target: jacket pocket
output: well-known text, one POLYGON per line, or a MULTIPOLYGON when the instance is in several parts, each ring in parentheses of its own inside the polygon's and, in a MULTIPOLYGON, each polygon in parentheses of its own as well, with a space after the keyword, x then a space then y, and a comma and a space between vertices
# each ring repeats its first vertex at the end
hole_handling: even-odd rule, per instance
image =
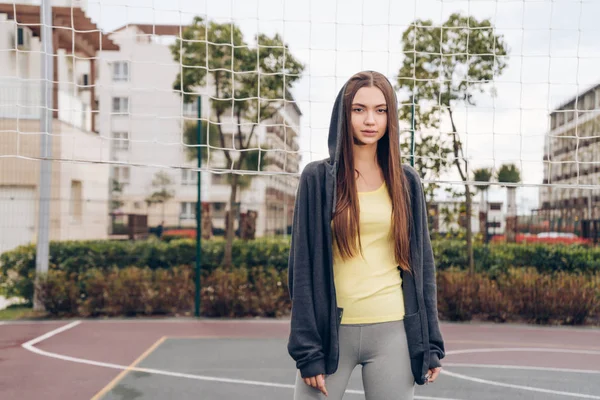
POLYGON ((424 350, 422 329, 420 312, 418 312, 411 314, 404 316, 404 325, 406 333, 407 339, 410 358, 417 358, 423 356, 424 350))

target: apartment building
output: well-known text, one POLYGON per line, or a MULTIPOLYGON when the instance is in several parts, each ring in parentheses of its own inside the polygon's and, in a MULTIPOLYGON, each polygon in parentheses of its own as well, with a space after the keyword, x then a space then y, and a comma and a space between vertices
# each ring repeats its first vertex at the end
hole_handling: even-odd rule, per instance
POLYGON ((539 215, 546 219, 551 231, 575 232, 588 237, 595 223, 597 232, 600 228, 600 159, 600 85, 596 85, 564 103, 550 113, 550 129, 547 134, 545 144, 543 185, 540 189, 540 204, 539 215), (594 188, 582 188, 581 185, 594 186, 594 188), (564 188, 551 185, 566 185, 564 188))
MULTIPOLYGON (((428 203, 428 209, 432 230, 437 233, 444 234, 451 232, 455 232, 462 228, 466 228, 467 219, 464 210, 464 201, 452 200, 437 200, 428 203)), ((500 235, 504 234, 506 227, 506 214, 502 202, 482 202, 474 201, 472 204, 472 214, 470 219, 471 229, 474 234, 481 233, 486 225, 480 222, 480 210, 484 211, 487 207, 487 229, 489 235, 500 235)))
MULTIPOLYGON (((268 164, 264 169, 272 174, 267 180, 266 189, 266 221, 265 234, 271 234, 291 233, 292 220, 298 179, 297 175, 301 160, 298 143, 300 120, 302 113, 295 102, 290 102, 284 106, 266 129, 265 137, 268 148, 282 150, 271 153, 268 164)), ((292 99, 292 95, 288 93, 286 97, 292 99)))
MULTIPOLYGON (((173 42, 180 31, 180 26, 131 24, 111 32, 109 36, 119 47, 118 51, 102 51, 101 82, 99 95, 100 115, 99 127, 102 135, 111 140, 111 178, 118 182, 121 190, 112 196, 120 202, 117 212, 124 214, 134 213, 148 215, 148 224, 153 227, 163 221, 166 227, 195 227, 195 207, 197 196, 196 160, 189 160, 183 135, 185 120, 192 121, 197 117, 197 103, 186 104, 172 87, 181 66, 174 60, 168 45, 173 42), (146 199, 159 188, 152 184, 158 173, 167 179, 166 189, 172 196, 163 204, 149 205, 146 199)), ((290 225, 297 180, 293 175, 299 171, 300 158, 297 141, 301 112, 294 102, 287 102, 271 120, 263 121, 256 127, 251 147, 266 144, 269 149, 269 162, 262 175, 251 180, 250 186, 237 192, 238 213, 257 212, 256 235, 260 236, 286 231, 290 225)), ((215 173, 225 165, 222 153, 213 151, 209 160, 203 165, 212 170, 201 174, 202 203, 210 212, 215 233, 225 229, 225 217, 231 191, 227 181, 228 173, 215 173)), ((202 118, 212 120, 210 97, 214 95, 214 87, 208 79, 206 86, 200 90, 202 101, 202 118)), ((237 121, 229 114, 220 121, 226 138, 226 147, 232 147, 233 139, 238 130, 237 121)), ((247 139, 249 124, 242 126, 243 140, 247 139)))
MULTIPOLYGON (((107 238, 109 177, 107 142, 98 134, 95 94, 97 72, 95 59, 99 48, 118 50, 118 46, 102 33, 80 8, 54 6, 52 12, 53 67, 52 153, 48 155, 52 160, 50 217, 50 240, 107 238)), ((41 75, 40 6, 17 2, 0 3, 0 253, 22 244, 34 242, 37 236, 39 190, 40 158, 41 116, 41 75)))

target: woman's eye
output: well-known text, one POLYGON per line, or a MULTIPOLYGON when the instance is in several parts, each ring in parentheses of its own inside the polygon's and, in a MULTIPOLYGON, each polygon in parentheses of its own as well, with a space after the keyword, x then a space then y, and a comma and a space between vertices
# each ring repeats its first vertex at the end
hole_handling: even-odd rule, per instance
MULTIPOLYGON (((351 109, 354 112, 360 112, 364 111, 364 109, 360 107, 359 107, 351 109)), ((380 113, 386 113, 387 111, 387 109, 377 109, 377 112, 380 113)))

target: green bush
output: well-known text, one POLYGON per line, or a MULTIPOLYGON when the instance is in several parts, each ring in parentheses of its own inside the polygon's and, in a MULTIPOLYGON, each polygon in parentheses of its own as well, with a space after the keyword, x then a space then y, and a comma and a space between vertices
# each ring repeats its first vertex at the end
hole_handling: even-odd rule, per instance
MULTIPOLYGON (((494 280, 485 273, 473 273, 453 268, 438 272, 438 308, 441 319, 456 321, 481 320, 530 322, 544 324, 584 324, 592 319, 600 317, 600 272, 594 275, 572 274, 561 272, 549 274, 537 272, 535 268, 512 268, 494 280)), ((80 274, 54 270, 41 277, 38 285, 41 300, 51 316, 127 316, 164 314, 175 315, 179 314, 190 315, 193 309, 195 289, 193 267, 184 265, 165 269, 155 269, 135 267, 103 269, 90 269, 80 274)), ((290 306, 286 270, 280 271, 272 267, 255 266, 247 268, 218 269, 203 272, 201 279, 201 314, 207 317, 278 317, 290 314, 290 306)))
POLYGON ((192 268, 186 266, 167 269, 163 269, 155 270, 152 283, 154 290, 153 296, 151 300, 152 309, 154 314, 173 314, 192 310, 195 297, 195 291, 194 274, 192 268))
MULTIPOLYGON (((550 273, 560 271, 575 273, 594 273, 600 271, 600 247, 589 247, 578 245, 541 244, 486 244, 475 243, 474 248, 474 258, 477 272, 486 272, 494 276, 506 273, 511 267, 534 267, 539 273, 550 273)), ((445 240, 437 240, 432 242, 437 269, 443 270, 455 267, 462 269, 466 269, 468 265, 465 245, 463 241, 445 240)))
MULTIPOLYGON (((81 274, 90 269, 105 271, 115 268, 120 269, 132 266, 152 269, 166 269, 176 265, 195 265, 196 250, 195 240, 182 239, 165 242, 155 239, 150 239, 145 241, 67 241, 50 243, 49 269, 81 274)), ((7 295, 22 297, 31 300, 33 296, 33 280, 35 272, 36 250, 34 244, 20 247, 0 255, 0 286, 7 295)), ((279 271, 286 269, 289 247, 289 242, 284 239, 262 239, 253 241, 236 240, 233 244, 233 265, 242 268, 264 265, 273 267, 279 271)), ((218 268, 223 257, 225 241, 221 240, 203 241, 201 251, 202 271, 210 272, 218 268)))
POLYGON ((53 316, 132 316, 137 315, 189 313, 192 309, 194 297, 194 286, 191 268, 187 266, 175 267, 168 270, 152 270, 148 268, 130 267, 120 269, 114 268, 109 270, 91 269, 78 276, 74 273, 67 275, 64 271, 56 270, 50 271, 41 278, 38 285, 40 299, 49 314, 53 316))
POLYGON ((77 282, 76 277, 64 271, 53 271, 40 277, 37 283, 38 291, 38 297, 40 301, 44 306, 47 312, 53 315, 71 315, 77 313, 77 308, 80 296, 80 291, 77 282))
MULTIPOLYGON (((166 242, 155 238, 143 241, 78 241, 50 242, 49 271, 61 271, 71 277, 76 276, 80 286, 95 283, 91 289, 81 288, 84 293, 109 289, 101 285, 108 285, 104 277, 124 268, 137 267, 151 271, 170 270, 175 266, 194 267, 196 251, 194 239, 179 239, 166 242)), ((593 248, 571 245, 519 244, 496 244, 486 245, 478 243, 474 246, 476 272, 489 276, 497 285, 511 268, 533 267, 540 275, 561 272, 591 276, 600 272, 600 247, 593 248)), ((281 273, 287 270, 289 240, 282 238, 263 238, 251 241, 236 240, 233 244, 233 268, 243 270, 265 266, 264 273, 281 273)), ((0 287, 5 295, 22 297, 32 302, 36 250, 34 245, 20 247, 0 255, 0 287)), ((440 272, 463 270, 467 267, 465 246, 464 241, 441 239, 432 241, 437 268, 440 272)), ((209 275, 219 268, 223 257, 225 241, 221 238, 202 242, 202 272, 209 275)), ((448 303, 447 313, 457 319, 471 319, 467 300, 456 299, 454 304, 448 303)), ((94 313, 96 309, 109 310, 108 300, 98 296, 92 296, 87 307, 82 312, 94 313)), ((460 281, 449 280, 448 291, 455 290, 456 297, 467 290, 476 290, 472 288, 459 288, 460 281)), ((487 315, 492 319, 503 320, 507 311, 490 309, 487 315)), ((143 312, 140 305, 129 305, 132 313, 143 312)), ((184 307, 179 305, 160 311, 167 313, 184 307)), ((179 296, 179 292, 165 292, 163 296, 179 296)), ((135 290, 140 290, 140 296, 150 289, 143 289, 136 286, 135 290)), ((183 301, 180 297, 179 303, 174 299, 167 304, 179 304, 183 301)), ((188 278, 182 275, 177 278, 180 283, 188 278)), ((485 302, 476 306, 485 309, 485 302)), ((228 274, 243 273, 229 270, 228 274)), ((497 293, 492 286, 489 293, 497 293)))
POLYGON ((599 317, 600 309, 600 272, 593 275, 571 274, 560 271, 553 273, 540 273, 534 268, 512 268, 495 280, 485 274, 479 273, 471 274, 464 270, 450 269, 439 272, 437 277, 438 289, 438 309, 441 318, 456 321, 464 321, 476 318, 485 320, 504 321, 522 321, 543 324, 584 324, 589 317, 599 317))
POLYGON ((561 271, 550 274, 541 274, 531 267, 523 269, 512 269, 498 280, 500 289, 509 299, 509 312, 514 315, 518 315, 528 322, 538 323, 583 324, 586 319, 598 311, 597 306, 600 300, 600 274, 591 277, 577 274, 569 274, 561 271))
POLYGON ((278 271, 273 268, 253 267, 248 269, 239 268, 228 270, 219 268, 205 278, 202 284, 202 315, 210 317, 278 317, 289 313, 291 305, 287 288, 287 271, 278 271))
POLYGON ((483 273, 470 274, 465 271, 453 268, 439 273, 437 277, 438 293, 438 311, 442 318, 454 321, 469 321, 476 315, 486 320, 505 321, 507 317, 507 311, 506 299, 498 288, 496 282, 483 273))
POLYGON ((194 285, 192 277, 192 272, 190 266, 178 266, 167 270, 163 269, 152 270, 148 268, 131 267, 120 269, 114 269, 104 274, 104 282, 96 282, 97 287, 105 290, 101 293, 96 289, 96 296, 92 296, 90 292, 81 293, 88 301, 85 308, 79 310, 82 315, 90 314, 114 316, 125 316, 161 314, 171 314, 191 312, 193 303, 194 285), (101 303, 103 308, 92 308, 94 303, 101 303))
MULTIPOLYGON (((190 315, 193 311, 195 290, 193 269, 189 266, 179 266, 167 270, 133 267, 105 270, 91 269, 78 276, 73 273, 69 275, 64 271, 52 270, 40 279, 38 288, 41 302, 51 316, 134 316, 138 315, 179 314, 190 315)), ((253 267, 249 269, 236 268, 229 270, 218 268, 211 272, 204 272, 202 279, 201 302, 201 315, 209 317, 278 317, 289 313, 290 303, 287 288, 287 272, 263 267, 253 267)))

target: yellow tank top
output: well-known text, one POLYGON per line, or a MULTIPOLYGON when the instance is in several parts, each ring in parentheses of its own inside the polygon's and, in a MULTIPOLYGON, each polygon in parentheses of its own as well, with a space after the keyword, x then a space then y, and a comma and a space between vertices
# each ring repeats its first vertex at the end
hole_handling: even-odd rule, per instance
POLYGON ((401 283, 401 279, 394 256, 393 243, 389 236, 391 227, 392 204, 387 191, 385 181, 380 188, 374 191, 358 193, 360 204, 360 227, 362 248, 364 257, 359 253, 353 259, 342 261, 334 239, 334 277, 338 307, 344 308, 341 324, 351 324, 374 323, 402 320, 404 316, 404 304, 401 283))

